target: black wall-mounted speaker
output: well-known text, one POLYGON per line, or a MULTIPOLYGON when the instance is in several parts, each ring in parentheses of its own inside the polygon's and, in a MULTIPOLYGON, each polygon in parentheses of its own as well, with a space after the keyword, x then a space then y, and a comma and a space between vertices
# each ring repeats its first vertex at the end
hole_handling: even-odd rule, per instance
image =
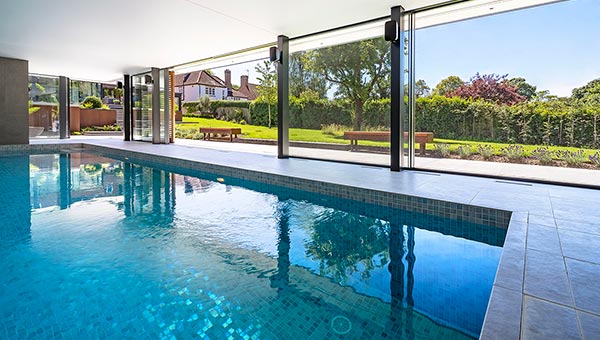
POLYGON ((144 83, 147 84, 152 84, 153 82, 152 76, 150 75, 144 75, 144 83))
POLYGON ((280 56, 279 52, 275 46, 271 46, 269 50, 270 57, 270 61, 273 62, 277 61, 280 62, 280 56))
POLYGON ((396 42, 398 39, 398 26, 396 21, 393 20, 385 22, 384 39, 387 41, 396 42))
POLYGON ((118 89, 122 89, 123 87, 123 83, 120 81, 117 82, 117 87, 118 89))

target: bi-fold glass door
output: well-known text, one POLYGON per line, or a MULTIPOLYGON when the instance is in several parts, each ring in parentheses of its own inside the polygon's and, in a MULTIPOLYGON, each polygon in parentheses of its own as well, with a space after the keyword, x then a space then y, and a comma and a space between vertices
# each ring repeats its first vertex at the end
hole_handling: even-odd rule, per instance
POLYGON ((132 76, 133 91, 132 92, 132 109, 133 113, 132 122, 132 131, 133 129, 132 139, 136 141, 152 141, 152 98, 153 86, 152 77, 150 72, 132 76))

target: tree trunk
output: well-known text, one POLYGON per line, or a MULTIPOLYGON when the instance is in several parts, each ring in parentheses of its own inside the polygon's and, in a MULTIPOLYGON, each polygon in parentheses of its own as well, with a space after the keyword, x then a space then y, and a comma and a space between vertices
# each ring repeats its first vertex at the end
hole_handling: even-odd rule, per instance
POLYGON ((593 118, 593 127, 594 143, 594 147, 596 148, 598 147, 598 143, 597 124, 597 117, 596 113, 594 113, 593 118))
POLYGON ((271 116, 270 105, 268 102, 267 106, 268 104, 268 127, 271 128, 271 116))
POLYGON ((354 130, 356 131, 360 131, 362 127, 362 121, 363 105, 363 101, 360 99, 355 99, 354 102, 355 119, 354 124, 354 130))

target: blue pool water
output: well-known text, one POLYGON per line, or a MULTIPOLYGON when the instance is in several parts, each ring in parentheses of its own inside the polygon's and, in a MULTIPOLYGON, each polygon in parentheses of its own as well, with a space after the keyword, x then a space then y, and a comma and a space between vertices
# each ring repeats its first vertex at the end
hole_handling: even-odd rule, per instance
POLYGON ((506 232, 502 229, 417 214, 208 174, 138 165, 90 153, 61 154, 0 157, 0 339, 197 339, 465 339, 479 335, 506 232))

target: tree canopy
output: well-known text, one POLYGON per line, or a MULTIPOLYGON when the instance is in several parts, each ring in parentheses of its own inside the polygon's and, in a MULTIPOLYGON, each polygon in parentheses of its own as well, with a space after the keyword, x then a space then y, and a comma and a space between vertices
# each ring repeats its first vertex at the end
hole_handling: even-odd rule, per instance
POLYGON ((572 92, 572 96, 571 98, 575 100, 581 100, 590 95, 595 95, 593 94, 599 95, 600 93, 600 78, 593 80, 581 87, 573 89, 572 92))
POLYGON ((277 102, 277 76, 275 68, 273 64, 268 61, 264 61, 262 65, 258 64, 255 68, 256 72, 260 74, 257 78, 260 84, 257 87, 257 91, 259 95, 258 99, 262 100, 266 102, 268 107, 268 125, 270 129, 272 121, 271 116, 271 105, 276 104, 277 102))
POLYGON ((442 96, 448 96, 455 91, 465 83, 460 77, 456 76, 449 76, 438 83, 433 90, 432 94, 442 96))
POLYGON ((450 94, 450 96, 457 96, 463 98, 480 99, 499 104, 513 105, 514 104, 525 101, 526 97, 521 95, 516 92, 516 88, 508 84, 506 80, 507 75, 500 76, 495 74, 483 75, 477 74, 469 80, 469 82, 462 85, 460 87, 450 94))
POLYGON ((509 85, 515 88, 515 92, 524 97, 528 101, 532 99, 536 96, 537 87, 528 83, 525 78, 519 77, 515 77, 517 78, 512 78, 506 81, 508 85, 509 85))
POLYGON ((307 96, 316 96, 319 98, 325 98, 329 89, 329 84, 323 80, 323 76, 314 70, 314 51, 304 51, 302 52, 297 52, 290 55, 289 64, 289 90, 290 96, 300 97, 307 96))
POLYGON ((363 106, 366 101, 376 96, 376 89, 385 77, 389 77, 390 71, 390 51, 389 44, 382 38, 366 40, 341 45, 323 48, 314 51, 314 70, 323 75, 326 81, 335 86, 337 96, 343 97, 352 100, 354 108, 354 129, 359 131, 362 127, 362 120, 363 106))

